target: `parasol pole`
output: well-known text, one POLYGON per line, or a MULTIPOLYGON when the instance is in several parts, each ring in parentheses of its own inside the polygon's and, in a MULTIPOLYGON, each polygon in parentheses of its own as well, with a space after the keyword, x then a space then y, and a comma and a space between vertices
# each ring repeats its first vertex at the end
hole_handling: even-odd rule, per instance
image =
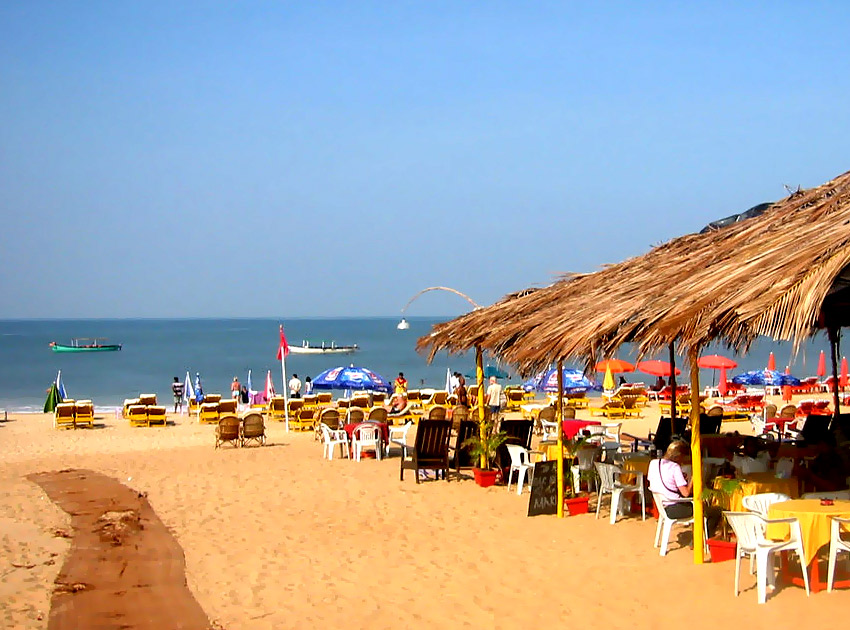
POLYGON ((558 431, 557 450, 558 454, 557 467, 558 498, 557 509, 557 518, 564 518, 564 468, 563 445, 563 359, 558 358, 557 367, 557 385, 558 389, 557 400, 557 408, 556 419, 558 423, 558 431))
MULTIPOLYGON (((485 423, 484 382, 483 361, 481 345, 476 345, 476 359, 477 397, 477 402, 479 422, 479 435, 482 440, 487 439, 487 429, 485 423)), ((483 471, 487 466, 487 454, 482 452, 480 456, 479 466, 483 471)))
POLYGON ((288 352, 288 347, 284 347, 283 343, 284 337, 282 323, 279 328, 282 341, 280 351, 282 376, 283 392, 285 411, 285 420, 286 432, 290 432, 290 426, 288 410, 287 382, 286 378, 285 357, 288 352))
POLYGON ((689 351, 690 358, 691 404, 691 454, 693 487, 693 506, 694 522, 693 526, 694 552, 694 564, 704 564, 704 543, 705 535, 704 528, 702 494, 703 485, 701 459, 700 407, 699 390, 699 371, 698 364, 699 348, 691 347, 689 351))
POLYGON ((671 435, 675 434, 675 421, 677 409, 676 410, 677 402, 675 368, 675 361, 674 342, 671 341, 669 345, 669 362, 671 367, 670 372, 671 402, 671 435))
POLYGON ((838 391, 839 387, 838 365, 839 345, 839 331, 837 327, 831 327, 827 329, 830 346, 830 350, 832 366, 833 386, 833 401, 834 407, 833 422, 835 426, 839 415, 839 406, 840 400, 838 391))

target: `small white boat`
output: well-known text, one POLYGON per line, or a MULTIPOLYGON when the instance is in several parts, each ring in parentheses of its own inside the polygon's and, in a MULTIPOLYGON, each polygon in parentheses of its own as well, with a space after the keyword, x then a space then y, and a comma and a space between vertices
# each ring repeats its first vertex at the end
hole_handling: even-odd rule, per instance
POLYGON ((290 345, 290 352, 298 354, 348 354, 356 352, 359 348, 356 344, 352 345, 337 345, 333 341, 329 346, 324 342, 319 345, 311 345, 309 341, 303 341, 301 346, 290 345))

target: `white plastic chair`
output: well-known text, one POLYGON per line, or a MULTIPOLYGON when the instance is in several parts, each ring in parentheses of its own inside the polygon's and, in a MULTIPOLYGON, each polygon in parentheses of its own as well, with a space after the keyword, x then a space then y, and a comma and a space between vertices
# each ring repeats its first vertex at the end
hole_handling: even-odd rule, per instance
POLYGON ((517 494, 521 496, 523 487, 524 480, 527 474, 529 485, 533 481, 534 465, 531 461, 528 450, 518 445, 506 445, 508 451, 511 459, 511 463, 507 486, 509 492, 513 477, 515 471, 517 474, 517 494))
POLYGON ((376 459, 382 460, 382 450, 380 431, 377 425, 362 424, 354 428, 352 436, 352 443, 355 461, 361 461, 361 455, 364 449, 374 449, 376 455, 376 459))
MULTIPOLYGON (((580 484, 582 472, 590 471, 594 471, 594 464, 601 451, 599 448, 582 448, 577 452, 578 465, 571 465, 571 472, 574 490, 578 491, 580 484)), ((595 490, 596 484, 595 475, 588 480, 588 488, 589 490, 592 482, 595 490)))
POLYGON ((742 505, 746 510, 759 514, 765 518, 768 518, 769 507, 775 503, 787 501, 791 499, 788 495, 781 493, 761 493, 742 497, 742 505))
POLYGON ((615 442, 619 443, 622 423, 607 423, 602 425, 605 431, 604 432, 606 439, 615 442))
POLYGON ((622 500, 624 492, 637 492, 641 498, 642 520, 645 520, 645 498, 643 478, 643 473, 639 471, 629 471, 625 474, 637 476, 636 484, 623 484, 619 478, 624 472, 618 465, 599 462, 595 462, 595 467, 600 481, 598 491, 596 516, 598 520, 601 505, 604 494, 611 494, 610 523, 615 524, 617 515, 622 512, 622 500))
POLYGON ((843 525, 846 528, 850 527, 850 519, 835 516, 831 516, 831 534, 829 554, 827 585, 828 593, 833 590, 835 570, 835 566, 838 552, 842 551, 850 553, 850 540, 841 539, 841 530, 843 525))
POLYGON ((803 494, 801 498, 804 499, 813 499, 846 500, 850 500, 850 490, 843 490, 839 491, 812 492, 803 494))
POLYGON ((407 458, 407 439, 409 430, 413 426, 413 422, 409 420, 403 426, 389 427, 389 440, 386 446, 386 454, 389 458, 391 446, 395 445, 401 448, 403 458, 407 458))
POLYGON ((344 429, 335 430, 331 429, 325 424, 321 422, 321 430, 323 438, 323 456, 329 460, 333 460, 333 453, 335 445, 340 445, 344 457, 350 457, 349 448, 349 443, 347 434, 344 429))
POLYGON ((794 551, 799 556, 807 597, 809 593, 808 573, 799 521, 795 518, 767 519, 754 512, 724 512, 725 517, 735 533, 737 541, 736 553, 735 596, 739 594, 739 580, 741 557, 755 555, 756 561, 757 589, 758 603, 766 603, 767 585, 775 584, 775 574, 768 561, 779 551, 794 551), (767 524, 787 523, 792 534, 788 541, 773 541, 766 538, 765 529, 767 524))
MULTIPOLYGON (((663 504, 664 497, 658 493, 653 492, 652 494, 659 516, 657 527, 654 546, 659 549, 659 555, 666 556, 670 535, 674 524, 680 524, 689 526, 693 524, 693 517, 680 518, 676 519, 669 517, 663 504)), ((693 499, 682 499, 678 502, 693 502, 693 499)))

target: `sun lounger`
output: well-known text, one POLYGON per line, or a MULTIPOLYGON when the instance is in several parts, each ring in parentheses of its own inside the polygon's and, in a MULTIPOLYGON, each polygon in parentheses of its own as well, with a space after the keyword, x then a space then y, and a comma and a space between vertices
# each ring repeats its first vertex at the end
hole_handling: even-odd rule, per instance
POLYGON ((269 420, 276 421, 285 421, 286 415, 286 401, 283 397, 275 396, 270 399, 268 414, 269 420))
POLYGON ((54 409, 54 428, 75 428, 75 403, 61 403, 54 409))
POLYGON ((610 400, 597 407, 588 407, 592 417, 593 415, 601 415, 611 419, 616 418, 626 418, 626 408, 621 400, 610 400))
POLYGON ((211 393, 212 394, 206 394, 204 398, 203 402, 217 403, 221 401, 223 395, 219 394, 215 394, 211 393))
POLYGON ((125 399, 123 403, 122 413, 122 417, 129 420, 129 408, 134 405, 139 405, 140 403, 139 398, 132 399, 125 399))
POLYGON ((165 406, 149 405, 146 410, 147 414, 148 426, 157 426, 166 427, 167 425, 166 414, 166 410, 165 406))
POLYGON ((199 412, 199 422, 202 423, 217 424, 220 418, 219 409, 219 402, 203 402, 199 412))
POLYGON ((139 397, 139 403, 137 404, 144 405, 156 405, 157 403, 156 394, 141 394, 139 397))
POLYGON ((128 416, 129 423, 131 427, 148 427, 147 407, 143 405, 133 405, 129 407, 128 416))
POLYGON ((236 414, 237 410, 237 399, 226 399, 219 402, 219 412, 220 416, 228 415, 232 415, 236 414))
POLYGON ((317 394, 317 403, 319 407, 326 407, 332 404, 332 392, 321 392, 317 394))
POLYGON ((518 411, 523 403, 525 394, 524 390, 520 389, 505 389, 506 399, 506 411, 518 411))
POLYGON ((74 422, 75 428, 82 427, 93 428, 94 412, 94 406, 91 400, 79 400, 74 405, 74 422))

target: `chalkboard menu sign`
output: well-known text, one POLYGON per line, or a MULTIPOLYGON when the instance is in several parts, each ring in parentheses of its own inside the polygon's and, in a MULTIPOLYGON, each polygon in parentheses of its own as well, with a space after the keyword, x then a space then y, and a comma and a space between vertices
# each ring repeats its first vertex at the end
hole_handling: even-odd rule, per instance
MULTIPOLYGON (((535 463, 527 516, 532 516, 557 513, 558 494, 557 483, 557 461, 547 461, 535 463)), ((570 469, 567 460, 564 461, 565 482, 570 469)))

